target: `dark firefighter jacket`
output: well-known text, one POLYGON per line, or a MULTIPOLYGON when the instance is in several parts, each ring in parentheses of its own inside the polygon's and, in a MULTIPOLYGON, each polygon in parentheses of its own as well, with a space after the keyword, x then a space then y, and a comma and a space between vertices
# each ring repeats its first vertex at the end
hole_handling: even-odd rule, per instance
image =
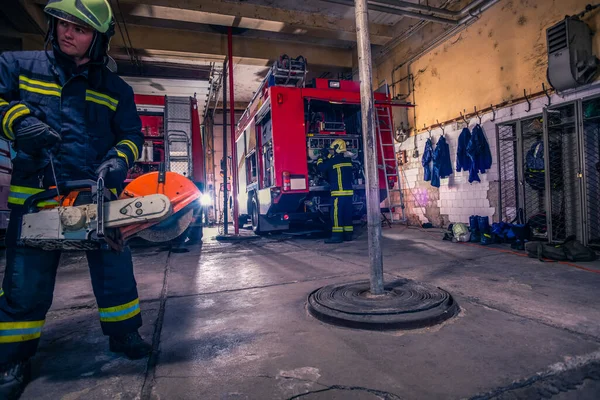
POLYGON ((436 148, 433 154, 433 170, 431 182, 432 186, 436 187, 440 187, 440 179, 449 177, 453 172, 452 163, 451 163, 449 146, 446 141, 444 136, 441 136, 436 144, 436 148))
POLYGON ((317 166, 320 171, 326 175, 331 188, 331 196, 353 196, 353 167, 350 160, 339 153, 337 154, 329 158, 319 158, 317 161, 317 166))
MULTIPOLYGON (((61 135, 62 141, 48 151, 52 153, 57 181, 96 179, 95 171, 104 160, 115 156, 122 157, 130 167, 138 157, 143 143, 140 119, 135 106, 131 87, 115 74, 102 66, 76 67, 72 61, 61 58, 57 59, 52 52, 34 51, 30 52, 5 52, 0 55, 0 119, 2 136, 10 141, 14 140, 13 125, 19 117, 33 114, 61 135)), ((55 184, 48 156, 32 157, 18 150, 14 159, 9 202, 13 207, 24 203, 25 198, 55 184)))
POLYGON ((485 135, 480 125, 478 123, 473 130, 471 138, 467 147, 467 152, 472 162, 469 175, 469 184, 474 181, 481 182, 478 173, 484 173, 491 168, 492 160, 491 152, 485 135))
POLYGON ((467 147, 471 139, 471 133, 468 128, 464 128, 461 133, 458 140, 458 144, 456 162, 456 172, 466 171, 470 171, 472 163, 470 158, 467 152, 467 147))
POLYGON ((424 168, 424 181, 431 181, 432 175, 430 164, 433 159, 433 146, 431 141, 432 140, 428 138, 426 142, 422 158, 422 164, 424 168))

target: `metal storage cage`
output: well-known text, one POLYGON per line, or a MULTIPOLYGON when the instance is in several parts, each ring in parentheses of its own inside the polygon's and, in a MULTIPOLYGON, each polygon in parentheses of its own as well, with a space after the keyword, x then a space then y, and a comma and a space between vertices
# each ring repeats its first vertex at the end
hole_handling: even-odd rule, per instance
POLYGON ((592 98, 545 108, 542 115, 497 125, 497 152, 500 190, 499 197, 499 220, 506 222, 529 223, 532 237, 553 242, 561 242, 572 235, 585 244, 600 251, 600 98, 592 98))
POLYGON ((550 240, 554 242, 564 241, 568 236, 575 235, 581 239, 582 235, 581 228, 583 224, 582 215, 582 204, 580 172, 580 149, 578 129, 577 104, 569 104, 559 107, 546 109, 544 113, 545 127, 545 135, 544 139, 545 147, 546 172, 547 202, 546 209, 549 210, 548 228, 550 240))
POLYGON ((506 222, 511 222, 517 218, 517 212, 519 208, 518 174, 517 149, 518 144, 517 135, 517 122, 502 124, 497 124, 498 171, 500 179, 500 186, 499 190, 500 220, 506 222))
POLYGON ((600 250, 600 98, 593 99, 582 101, 583 126, 583 174, 585 190, 584 201, 584 230, 585 242, 590 246, 596 250, 600 250))

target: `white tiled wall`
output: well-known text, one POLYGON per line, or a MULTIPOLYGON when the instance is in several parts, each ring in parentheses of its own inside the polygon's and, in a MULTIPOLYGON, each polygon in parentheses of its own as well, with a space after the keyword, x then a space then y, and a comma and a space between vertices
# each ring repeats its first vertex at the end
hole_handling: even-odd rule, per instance
MULTIPOLYGON (((439 189, 432 187, 430 183, 423 180, 423 169, 421 161, 426 140, 430 134, 426 131, 420 133, 416 139, 419 156, 418 160, 411 157, 414 146, 414 137, 408 138, 399 148, 408 152, 408 164, 403 166, 404 172, 400 174, 402 179, 406 207, 405 211, 410 221, 431 222, 435 227, 453 222, 468 222, 471 215, 489 216, 491 221, 497 219, 496 208, 498 194, 496 190, 490 190, 491 186, 495 186, 499 179, 498 174, 496 132, 496 124, 534 116, 541 113, 549 100, 545 97, 532 100, 531 110, 527 112, 527 102, 517 104, 497 110, 495 122, 491 121, 493 114, 489 113, 482 116, 482 126, 489 144, 493 161, 491 169, 484 174, 479 174, 481 182, 468 183, 468 172, 456 172, 456 155, 458 138, 465 124, 461 123, 445 126, 445 136, 449 146, 454 173, 448 178, 442 179, 439 189), (440 224, 440 214, 444 218, 440 224)), ((600 83, 581 91, 561 96, 552 94, 552 105, 600 94, 600 83)), ((432 141, 435 146, 442 132, 440 128, 432 130, 432 141)), ((469 127, 471 131, 479 121, 476 117, 470 121, 469 127)))

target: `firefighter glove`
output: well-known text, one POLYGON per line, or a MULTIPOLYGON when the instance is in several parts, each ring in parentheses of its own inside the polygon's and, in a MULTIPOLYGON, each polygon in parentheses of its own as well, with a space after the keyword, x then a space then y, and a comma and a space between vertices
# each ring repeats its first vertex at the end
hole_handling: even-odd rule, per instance
POLYGON ((322 148, 320 151, 320 157, 324 158, 328 158, 329 154, 329 149, 327 148, 322 148))
POLYGON ((14 129, 15 137, 15 144, 16 148, 31 155, 38 155, 42 149, 50 150, 56 143, 60 142, 61 138, 59 134, 52 129, 46 124, 42 122, 37 118, 33 116, 26 116, 18 121, 14 129))
POLYGON ((106 160, 100 165, 96 171, 99 176, 103 170, 105 174, 104 183, 107 188, 121 188, 123 183, 127 177, 128 169, 129 169, 125 160, 117 156, 118 157, 113 157, 106 160))

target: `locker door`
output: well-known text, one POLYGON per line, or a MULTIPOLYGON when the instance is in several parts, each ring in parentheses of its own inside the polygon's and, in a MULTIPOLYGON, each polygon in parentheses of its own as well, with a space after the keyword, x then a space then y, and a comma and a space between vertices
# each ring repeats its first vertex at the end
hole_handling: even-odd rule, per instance
POLYGON ((596 250, 600 250, 600 97, 582 101, 582 113, 583 117, 582 130, 582 179, 584 188, 583 192, 584 210, 583 218, 584 236, 584 244, 588 245, 596 250))
POLYGON ((544 109, 544 133, 546 204, 546 216, 548 228, 548 237, 551 242, 561 242, 571 235, 575 235, 579 240, 583 240, 583 218, 582 173, 580 153, 579 115, 577 102, 544 109))

